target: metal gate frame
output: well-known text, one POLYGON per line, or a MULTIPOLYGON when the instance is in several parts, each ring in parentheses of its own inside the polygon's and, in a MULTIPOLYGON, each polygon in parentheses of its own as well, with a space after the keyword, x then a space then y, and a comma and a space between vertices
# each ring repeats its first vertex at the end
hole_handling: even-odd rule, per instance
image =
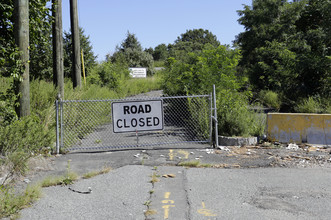
MULTIPOLYGON (((108 146, 104 147, 79 147, 77 148, 73 147, 69 150, 109 150, 119 148, 132 148, 159 145, 163 145, 185 143, 210 143, 211 146, 218 146, 218 125, 217 118, 216 97, 215 86, 213 86, 213 93, 206 95, 179 96, 167 97, 153 97, 131 98, 127 99, 95 100, 56 100, 55 107, 56 105, 56 153, 59 154, 61 149, 65 148, 64 143, 66 134, 64 129, 66 125, 64 122, 64 105, 67 105, 68 103, 79 104, 77 103, 86 104, 91 104, 101 102, 105 102, 109 103, 121 101, 145 101, 159 99, 163 101, 166 100, 172 100, 179 99, 190 100, 202 98, 206 98, 209 99, 209 106, 210 110, 209 121, 209 136, 207 140, 189 141, 190 140, 184 141, 186 140, 175 142, 167 142, 146 144, 139 144, 140 137, 137 131, 135 135, 136 136, 137 144, 131 145, 108 146), (213 140, 213 132, 215 136, 213 140)), ((149 135, 150 133, 141 132, 142 134, 149 135)), ((102 124, 99 125, 102 126, 102 124)))

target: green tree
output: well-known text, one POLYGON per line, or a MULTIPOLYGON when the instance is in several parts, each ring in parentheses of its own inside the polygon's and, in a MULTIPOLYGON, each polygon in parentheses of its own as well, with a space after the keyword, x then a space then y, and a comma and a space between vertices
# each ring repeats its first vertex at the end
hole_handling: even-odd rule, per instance
POLYGON ((210 45, 206 45, 204 50, 199 53, 189 53, 189 62, 174 59, 176 58, 168 58, 166 63, 167 65, 163 83, 164 87, 164 92, 169 95, 201 94, 211 93, 213 83, 219 88, 226 89, 230 91, 238 91, 244 84, 247 80, 246 78, 238 77, 236 73, 236 69, 240 56, 239 50, 232 50, 225 46, 220 46, 216 48, 210 45))
POLYGON ((169 47, 168 45, 170 56, 174 57, 177 59, 185 59, 187 58, 187 54, 191 52, 201 52, 205 46, 205 45, 209 44, 216 48, 220 45, 219 40, 218 42, 217 37, 207 30, 201 29, 195 29, 191 30, 188 30, 184 33, 180 35, 174 43, 174 44, 169 47))
POLYGON ((245 31, 237 36, 236 42, 241 48, 243 57, 239 64, 241 68, 250 77, 250 81, 256 90, 272 90, 284 94, 287 99, 294 101, 301 97, 306 97, 314 95, 321 95, 325 97, 331 97, 330 60, 330 26, 330 18, 331 1, 315 0, 290 1, 282 0, 254 0, 251 6, 245 6, 243 10, 238 11, 240 16, 239 23, 245 26, 245 31))
MULTIPOLYGON (((50 9, 46 6, 47 0, 29 0, 29 24, 30 58, 30 78, 41 78, 46 79, 52 75, 51 65, 52 53, 51 44, 51 22, 50 9)), ((17 47, 14 40, 14 32, 13 28, 14 20, 14 4, 13 0, 0 0, 0 75, 5 76, 9 76, 19 79, 21 68, 19 62, 17 47)))
MULTIPOLYGON (((94 55, 92 46, 88 36, 85 35, 84 32, 83 28, 79 28, 80 34, 80 47, 83 51, 85 70, 87 76, 90 72, 92 68, 94 68, 97 63, 96 60, 97 56, 94 55)), ((66 32, 65 30, 64 34, 64 38, 63 42, 64 46, 64 73, 65 77, 71 78, 73 73, 72 64, 72 41, 71 32, 66 32)))
POLYGON ((153 57, 155 61, 162 61, 166 60, 169 56, 168 48, 165 44, 161 44, 157 46, 156 46, 153 53, 153 57))
POLYGON ((127 35, 126 39, 123 41, 121 45, 116 48, 116 52, 111 56, 107 54, 107 61, 112 61, 110 62, 115 63, 119 62, 128 67, 148 67, 147 74, 152 76, 154 72, 153 67, 153 58, 151 54, 142 50, 142 47, 135 35, 128 32, 127 35))

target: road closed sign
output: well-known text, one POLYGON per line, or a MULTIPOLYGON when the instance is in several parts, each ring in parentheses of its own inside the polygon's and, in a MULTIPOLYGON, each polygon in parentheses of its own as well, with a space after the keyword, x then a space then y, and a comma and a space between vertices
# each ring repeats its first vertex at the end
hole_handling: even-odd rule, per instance
POLYGON ((164 125, 163 114, 163 105, 162 100, 150 100, 146 101, 141 101, 119 102, 112 102, 112 113, 113 129, 114 133, 132 132, 141 131, 150 131, 163 130, 164 125))

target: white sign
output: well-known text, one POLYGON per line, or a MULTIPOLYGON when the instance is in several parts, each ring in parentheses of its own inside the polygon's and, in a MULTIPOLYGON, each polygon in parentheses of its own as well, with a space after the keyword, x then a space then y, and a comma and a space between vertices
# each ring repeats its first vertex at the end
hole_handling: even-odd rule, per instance
POLYGON ((147 76, 147 68, 129 68, 130 74, 133 78, 146 78, 147 76))
POLYGON ((163 130, 163 105, 162 100, 150 100, 146 101, 142 101, 120 102, 112 102, 112 113, 113 129, 114 133, 128 132, 145 131, 159 130, 163 130))

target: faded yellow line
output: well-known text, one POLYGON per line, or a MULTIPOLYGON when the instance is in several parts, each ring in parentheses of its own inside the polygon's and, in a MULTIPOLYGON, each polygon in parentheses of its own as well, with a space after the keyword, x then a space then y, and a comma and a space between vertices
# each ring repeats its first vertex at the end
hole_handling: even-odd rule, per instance
MULTIPOLYGON (((175 205, 165 205, 161 207, 164 209, 164 219, 168 219, 169 217, 169 213, 170 207, 175 207, 175 205)), ((174 204, 174 201, 173 200, 169 200, 170 194, 172 193, 168 192, 165 192, 164 195, 165 200, 162 200, 162 203, 167 204, 174 204)))
POLYGON ((169 198, 171 193, 169 192, 165 192, 164 197, 166 199, 168 199, 169 198))
POLYGON ((207 210, 204 202, 202 202, 202 209, 198 209, 197 213, 198 211, 198 213, 203 215, 205 216, 209 216, 207 217, 212 216, 218 216, 215 214, 213 214, 212 210, 208 209, 207 210))
POLYGON ((184 158, 187 159, 188 159, 190 153, 188 151, 182 150, 178 150, 178 153, 184 155, 184 158))
POLYGON ((169 149, 169 159, 172 160, 173 160, 174 156, 173 149, 169 149))

